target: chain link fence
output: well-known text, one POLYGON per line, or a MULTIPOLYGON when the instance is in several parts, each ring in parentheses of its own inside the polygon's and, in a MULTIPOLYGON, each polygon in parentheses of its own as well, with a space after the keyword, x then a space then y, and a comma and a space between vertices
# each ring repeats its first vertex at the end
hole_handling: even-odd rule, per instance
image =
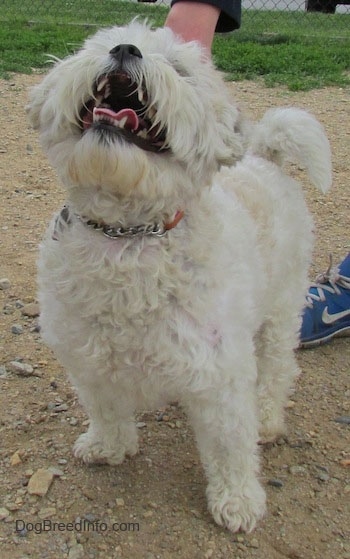
POLYGON ((314 12, 326 14, 345 13, 350 14, 350 0, 272 0, 243 0, 242 5, 243 9, 250 11, 251 10, 279 11, 290 12, 314 12))
MULTIPOLYGON (((71 0, 1 0, 0 21, 4 22, 19 19, 29 22, 63 24, 75 24, 91 26, 118 24, 123 24, 136 16, 147 17, 158 26, 164 22, 171 0, 71 0)), ((242 31, 246 25, 256 21, 258 25, 257 32, 278 32, 279 18, 288 16, 288 22, 295 27, 301 24, 301 32, 308 33, 314 27, 327 26, 334 36, 348 36, 350 29, 350 0, 242 0, 242 31), (264 29, 264 14, 268 14, 266 21, 266 29, 264 29), (274 25, 271 31, 271 21, 274 25)))

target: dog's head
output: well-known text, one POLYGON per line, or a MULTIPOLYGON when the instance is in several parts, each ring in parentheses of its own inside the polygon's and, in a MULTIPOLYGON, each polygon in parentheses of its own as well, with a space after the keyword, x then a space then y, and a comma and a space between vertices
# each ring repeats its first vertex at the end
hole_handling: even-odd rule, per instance
POLYGON ((67 186, 99 187, 126 196, 131 190, 139 195, 157 198, 167 190, 182 185, 185 177, 187 186, 208 184, 214 172, 223 164, 232 164, 242 156, 243 148, 239 111, 229 98, 222 81, 209 62, 205 61, 199 45, 195 43, 181 43, 169 29, 163 28, 152 31, 149 26, 133 21, 129 26, 104 29, 88 40, 78 53, 58 62, 41 83, 32 90, 27 109, 32 125, 39 130, 42 144, 52 163, 67 186), (163 179, 171 174, 172 180, 163 179))

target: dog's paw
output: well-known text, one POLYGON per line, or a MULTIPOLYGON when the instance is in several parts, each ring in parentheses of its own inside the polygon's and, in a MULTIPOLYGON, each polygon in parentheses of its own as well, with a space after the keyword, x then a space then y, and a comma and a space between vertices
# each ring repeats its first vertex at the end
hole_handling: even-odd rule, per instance
POLYGON ((266 498, 265 493, 258 481, 254 480, 249 486, 243 488, 239 493, 234 490, 230 491, 227 489, 219 493, 209 487, 207 489, 208 507, 215 521, 218 525, 223 526, 233 532, 243 531, 249 533, 255 528, 257 522, 264 516, 266 509, 266 498))
POLYGON ((260 413, 259 440, 260 444, 272 443, 287 433, 287 431, 284 419, 284 411, 283 407, 278 407, 268 400, 266 401, 260 401, 259 406, 260 413))
POLYGON ((113 445, 107 444, 103 441, 97 439, 88 432, 79 436, 74 446, 73 452, 75 456, 87 464, 103 464, 116 465, 121 464, 126 456, 132 456, 136 454, 138 450, 137 440, 127 446, 116 441, 113 441, 113 445))
POLYGON ((259 430, 259 444, 265 444, 272 443, 287 434, 286 426, 284 420, 280 416, 273 418, 265 419, 261 424, 259 430))

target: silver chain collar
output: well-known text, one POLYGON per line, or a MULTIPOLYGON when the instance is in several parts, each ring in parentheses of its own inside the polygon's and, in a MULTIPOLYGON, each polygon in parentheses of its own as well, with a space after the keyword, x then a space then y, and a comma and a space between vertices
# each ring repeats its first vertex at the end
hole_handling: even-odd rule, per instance
POLYGON ((58 231, 62 229, 62 223, 69 225, 71 222, 71 217, 73 216, 81 222, 85 226, 95 231, 100 232, 108 238, 112 239, 123 238, 132 238, 145 236, 162 237, 167 233, 167 229, 165 225, 160 223, 136 225, 124 228, 120 226, 118 227, 114 227, 110 225, 102 224, 85 218, 76 213, 70 211, 69 207, 65 205, 57 216, 55 223, 53 237, 56 241, 58 231))
POLYGON ((131 238, 145 236, 163 237, 167 231, 164 225, 158 223, 147 225, 145 224, 127 227, 126 228, 120 227, 115 227, 108 225, 102 225, 96 222, 89 220, 87 220, 76 214, 74 215, 85 225, 89 228, 103 233, 106 237, 114 239, 115 238, 131 238))

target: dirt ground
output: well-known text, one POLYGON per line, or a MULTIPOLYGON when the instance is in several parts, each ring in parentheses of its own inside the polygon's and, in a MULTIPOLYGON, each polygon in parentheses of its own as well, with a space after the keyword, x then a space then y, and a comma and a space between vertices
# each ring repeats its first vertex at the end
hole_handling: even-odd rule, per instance
MULTIPOLYGON (((148 410, 138 416, 141 445, 141 454, 115 468, 106 466, 86 467, 74 459, 71 450, 74 440, 86 429, 87 419, 62 369, 41 341, 37 326, 35 267, 38 245, 50 217, 64 202, 64 194, 40 149, 36 135, 27 125, 24 110, 28 88, 41 77, 16 75, 9 81, 0 81, 0 195, 0 287, 0 388, 0 476, 0 556, 4 559, 173 559, 336 559, 350 559, 350 449, 349 445, 350 387, 350 339, 340 339, 319 349, 297 352, 302 372, 288 406, 289 437, 261 450, 261 476, 268 495, 268 514, 251 535, 232 534, 216 526, 206 509, 205 481, 192 434, 182 410, 174 405, 164 410, 148 410), (39 489, 32 486, 39 477, 39 489)), ((252 117, 260 117, 265 109, 274 105, 296 105, 311 110, 325 126, 332 145, 334 164, 334 187, 325 197, 309 187, 301 170, 293 166, 292 172, 305 180, 307 199, 316 224, 316 248, 310 276, 326 269, 330 251, 339 260, 349 249, 349 192, 350 102, 349 91, 335 88, 294 94, 283 89, 267 89, 256 83, 229 84, 234 94, 252 117)))

